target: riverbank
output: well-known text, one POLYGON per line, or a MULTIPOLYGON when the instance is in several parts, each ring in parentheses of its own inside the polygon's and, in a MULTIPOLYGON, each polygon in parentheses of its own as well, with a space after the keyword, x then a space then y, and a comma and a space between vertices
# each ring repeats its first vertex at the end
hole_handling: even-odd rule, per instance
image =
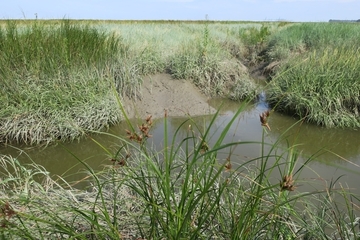
POLYGON ((210 98, 201 93, 190 81, 178 79, 173 79, 170 74, 156 74, 144 78, 143 83, 140 89, 141 95, 140 99, 131 99, 127 97, 124 100, 125 109, 129 118, 141 119, 149 115, 152 115, 153 119, 163 118, 166 110, 169 117, 183 117, 205 115, 209 115, 213 114, 217 111, 207 103, 210 98))
MULTIPOLYGON (((153 35, 147 26, 137 25, 130 37, 127 33, 128 25, 107 24, 103 22, 93 25, 65 20, 58 22, 9 20, 1 28, 0 63, 2 67, 0 89, 3 106, 0 110, 0 142, 5 144, 14 143, 23 143, 31 145, 50 144, 59 141, 73 141, 93 131, 100 131, 124 119, 117 101, 117 96, 126 101, 125 105, 130 106, 136 104, 143 108, 137 111, 156 111, 155 115, 160 116, 159 110, 150 108, 168 108, 170 114, 178 115, 182 112, 199 115, 213 113, 214 109, 205 106, 206 99, 191 87, 195 87, 208 97, 228 97, 236 100, 256 98, 256 86, 252 81, 240 62, 228 50, 224 51, 221 44, 209 36, 208 24, 191 24, 190 27, 196 29, 197 34, 192 36, 192 44, 186 39, 190 30, 183 23, 166 25, 166 29, 155 27, 156 31, 170 30, 164 37, 179 33, 181 38, 175 37, 176 42, 171 44, 162 40, 163 45, 156 39, 144 45, 143 41, 147 34, 153 35), (150 80, 151 76, 160 76, 165 73, 171 74, 166 79, 150 80), (165 82, 169 79, 176 79, 178 85, 165 82), (124 31, 119 32, 119 27, 124 27, 124 31), (166 94, 165 89, 171 91, 166 94), (190 83, 184 82, 185 78, 190 83), (161 49, 166 47, 168 51, 161 49), (162 97, 160 93, 165 93, 162 97)), ((146 114, 138 112, 136 116, 146 114)), ((131 30, 136 25, 130 25, 131 30)))
POLYGON ((24 21, 10 20, 2 23, 0 35, 2 39, 0 62, 2 67, 0 89, 3 106, 0 110, 0 142, 5 143, 23 143, 31 145, 50 144, 59 141, 74 141, 93 131, 102 131, 124 119, 116 97, 122 99, 130 117, 140 117, 153 113, 154 117, 161 116, 166 108, 173 116, 210 114, 215 111, 206 105, 207 100, 213 98, 228 98, 235 101, 256 100, 259 92, 265 91, 273 111, 283 112, 308 122, 327 127, 341 127, 358 128, 360 124, 359 74, 358 25, 342 23, 290 23, 286 22, 220 23, 203 21, 198 23, 176 22, 142 22, 136 23, 107 21, 24 21), (252 78, 250 69, 256 69, 256 78, 266 79, 263 84, 257 84, 252 78))

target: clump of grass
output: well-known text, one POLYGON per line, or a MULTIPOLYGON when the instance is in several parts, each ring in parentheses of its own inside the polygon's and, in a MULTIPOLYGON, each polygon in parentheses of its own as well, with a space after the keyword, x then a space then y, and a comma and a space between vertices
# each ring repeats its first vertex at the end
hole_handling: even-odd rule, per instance
POLYGON ((360 128, 360 83, 358 77, 360 73, 359 56, 360 51, 358 47, 349 48, 345 47, 341 47, 333 49, 315 50, 307 54, 296 57, 283 64, 277 71, 269 85, 268 93, 268 99, 276 110, 286 112, 303 118, 307 121, 328 127, 349 127, 360 128))
MULTIPOLYGON (((32 238, 36 239, 57 238, 96 239, 196 239, 200 238, 211 239, 328 239, 333 237, 356 238, 360 235, 355 227, 358 222, 353 208, 352 195, 343 188, 339 191, 335 191, 335 181, 324 190, 316 190, 312 192, 302 192, 299 186, 301 171, 313 157, 303 162, 298 162, 299 154, 294 145, 281 150, 278 141, 269 145, 265 143, 265 127, 262 139, 258 142, 225 141, 232 125, 242 111, 242 107, 239 110, 216 139, 211 139, 211 129, 214 125, 217 113, 204 130, 197 126, 191 119, 184 121, 174 133, 169 132, 166 112, 164 120, 164 139, 162 150, 157 151, 148 147, 146 142, 151 136, 152 119, 149 115, 139 127, 129 125, 127 138, 112 135, 120 145, 113 150, 99 144, 109 157, 109 166, 102 171, 96 173, 82 160, 74 156, 88 171, 92 184, 91 191, 83 191, 74 189, 66 182, 52 180, 44 169, 36 165, 24 166, 14 159, 1 155, 0 162, 3 174, 0 182, 1 194, 0 204, 2 225, 0 233, 3 238, 32 238), (233 147, 246 144, 258 144, 260 152, 259 156, 246 162, 238 162, 232 154, 233 147), (176 140, 183 126, 188 126, 187 133, 178 144, 176 140), (341 212, 342 208, 336 200, 336 196, 344 199, 347 213, 341 212), (39 173, 42 177, 42 184, 33 180, 39 173), (274 174, 278 177, 273 179, 274 174)), ((263 113, 261 124, 266 123, 271 114, 263 113)))
POLYGON ((251 66, 252 66, 263 60, 261 55, 260 53, 264 50, 265 44, 267 40, 271 34, 271 26, 268 24, 262 24, 260 28, 258 27, 243 28, 239 29, 239 37, 246 48, 246 52, 244 54, 247 60, 247 64, 251 66))
POLYGON ((359 52, 358 41, 360 28, 358 24, 333 23, 302 23, 291 25, 274 34, 270 38, 267 53, 268 61, 276 61, 276 68, 272 69, 271 81, 268 91, 269 100, 276 110, 292 114, 311 122, 328 127, 353 127, 357 128, 360 126, 359 73, 358 56, 359 52))
POLYGON ((197 40, 197 44, 190 43, 183 46, 181 50, 173 57, 169 65, 169 69, 173 77, 180 79, 189 79, 204 93, 209 96, 228 97, 234 100, 243 100, 247 98, 255 99, 257 93, 256 86, 252 81, 246 68, 240 61, 233 57, 232 57, 230 53, 222 51, 221 43, 215 41, 210 37, 209 29, 206 24, 204 28, 203 36, 197 40))
MULTIPOLYGON (((49 24, 35 21, 28 25, 17 25, 17 21, 9 21, 0 30, 0 63, 1 67, 0 76, 2 80, 0 84, 1 94, 0 100, 3 104, 0 113, 0 140, 6 142, 24 142, 30 144, 49 143, 59 139, 66 140, 73 140, 89 130, 99 130, 120 120, 121 118, 114 96, 109 89, 114 83, 123 88, 124 76, 116 71, 120 56, 125 55, 127 48, 121 41, 119 37, 112 34, 106 34, 86 25, 75 25, 64 19, 58 24, 49 24)), ((133 83, 131 91, 135 90, 138 83, 133 83)), ((123 89, 118 90, 122 93, 123 89)))

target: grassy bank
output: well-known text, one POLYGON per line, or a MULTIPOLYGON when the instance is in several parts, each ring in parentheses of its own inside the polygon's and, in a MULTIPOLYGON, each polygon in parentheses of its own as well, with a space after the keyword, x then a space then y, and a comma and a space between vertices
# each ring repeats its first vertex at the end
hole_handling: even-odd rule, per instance
MULTIPOLYGON (((2 239, 50 239, 54 238, 89 239, 281 239, 355 239, 359 238, 357 211, 357 207, 354 203, 358 198, 334 181, 324 185, 323 181, 311 192, 303 191, 301 185, 309 183, 301 179, 301 173, 313 157, 301 161, 295 146, 289 146, 285 149, 280 148, 280 139, 270 145, 264 142, 264 137, 257 142, 224 142, 225 136, 231 133, 231 126, 236 120, 242 109, 241 107, 217 138, 212 140, 209 134, 217 115, 205 129, 198 126, 190 119, 182 123, 173 135, 169 135, 166 114, 164 120, 164 139, 162 150, 155 151, 145 143, 151 134, 152 118, 147 116, 139 130, 134 126, 128 126, 128 138, 113 136, 119 145, 115 149, 98 145, 109 157, 109 166, 100 172, 94 172, 86 163, 74 156, 74 160, 81 162, 88 171, 88 179, 92 184, 88 192, 71 188, 72 183, 67 183, 58 178, 54 181, 45 169, 35 164, 24 166, 15 159, 1 155, 0 162, 2 172, 0 187, 0 235, 2 239), (257 145, 259 149, 259 156, 246 162, 238 162, 232 154, 233 148, 245 144, 257 145), (188 125, 188 132, 179 143, 174 142, 180 129, 188 125), (42 179, 41 184, 34 179, 42 179)), ((266 118, 262 118, 262 124, 266 124, 266 118)))
POLYGON ((116 24, 99 24, 97 28, 106 29, 110 32, 115 32, 123 37, 130 47, 129 53, 139 67, 141 74, 150 74, 162 72, 168 72, 176 79, 184 78, 191 81, 205 94, 214 97, 229 97, 235 100, 242 100, 246 98, 255 98, 257 92, 257 88, 251 80, 248 72, 242 62, 247 57, 246 48, 240 37, 240 32, 247 28, 259 28, 263 25, 259 23, 245 24, 235 24, 213 23, 205 21, 197 23, 180 22, 165 22, 158 23, 150 22, 143 22, 116 24))
MULTIPOLYGON (((252 81, 246 68, 241 64, 241 59, 245 57, 242 43, 239 39, 239 29, 245 28, 249 25, 204 22, 200 23, 168 22, 155 23, 151 22, 128 23, 69 21, 71 20, 37 21, 19 21, 11 20, 2 22, 0 31, 1 99, 3 106, 0 111, 0 137, 2 142, 24 142, 30 144, 50 143, 57 140, 74 140, 90 130, 99 130, 121 120, 111 87, 113 85, 122 97, 127 96, 141 99, 140 87, 144 76, 157 73, 170 72, 174 78, 185 78, 191 81, 208 96, 227 97, 237 100, 256 97, 257 88, 252 81)), ((255 23, 248 26, 256 28, 262 24, 255 23)))
POLYGON ((87 26, 75 26, 66 21, 56 25, 35 22, 30 25, 19 25, 14 21, 8 21, 6 26, 0 29, 0 63, 1 69, 0 76, 1 80, 0 85, 2 107, 0 111, 0 132, 1 140, 5 142, 23 142, 33 144, 48 143, 58 139, 72 140, 80 136, 85 131, 103 128, 120 120, 114 97, 109 90, 114 83, 112 70, 117 66, 122 50, 121 40, 114 35, 106 35, 87 26))
POLYGON ((211 97, 223 97, 235 100, 255 99, 261 88, 254 83, 249 74, 249 68, 256 68, 257 64, 265 62, 278 62, 277 67, 272 69, 271 82, 267 88, 269 100, 274 110, 286 112, 315 123, 329 127, 359 127, 360 100, 359 95, 359 48, 357 40, 359 36, 359 25, 350 23, 224 22, 201 21, 197 22, 169 21, 74 21, 70 20, 34 21, 1 21, 0 35, 1 97, 2 107, 0 111, 0 142, 24 142, 30 144, 48 144, 57 140, 74 140, 90 130, 100 130, 123 119, 116 104, 114 91, 110 90, 113 85, 120 96, 141 99, 140 89, 144 76, 159 73, 170 73, 175 79, 186 79, 193 82, 202 92, 211 97))
POLYGON ((276 70, 268 87, 269 99, 275 110, 289 113, 305 119, 310 122, 329 127, 347 127, 360 128, 360 72, 359 57, 360 45, 358 41, 360 34, 360 25, 356 24, 332 23, 306 23, 293 25, 271 36, 269 41, 268 56, 271 60, 282 62, 276 70))

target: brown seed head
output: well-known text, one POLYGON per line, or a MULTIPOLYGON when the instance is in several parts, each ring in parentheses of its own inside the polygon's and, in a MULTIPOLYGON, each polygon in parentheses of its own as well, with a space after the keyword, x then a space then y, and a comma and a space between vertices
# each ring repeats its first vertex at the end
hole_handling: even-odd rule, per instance
POLYGON ((148 124, 151 125, 149 122, 153 122, 151 121, 152 115, 148 115, 146 119, 145 119, 148 124))
POLYGON ((287 190, 288 191, 294 191, 296 187, 292 184, 294 184, 294 179, 293 181, 292 175, 286 175, 284 176, 282 181, 280 181, 280 185, 281 191, 287 190))
POLYGON ((226 164, 225 165, 225 171, 227 172, 231 170, 232 169, 232 165, 230 161, 230 159, 228 159, 226 164))
POLYGON ((6 218, 9 219, 15 215, 16 215, 16 213, 12 208, 9 203, 10 202, 5 202, 0 208, 0 217, 6 218))
POLYGON ((269 110, 268 110, 264 112, 259 115, 260 119, 261 125, 266 127, 269 131, 271 130, 269 125, 267 121, 270 114, 269 110))
POLYGON ((126 165, 126 163, 125 159, 121 159, 118 163, 118 165, 122 167, 126 165))

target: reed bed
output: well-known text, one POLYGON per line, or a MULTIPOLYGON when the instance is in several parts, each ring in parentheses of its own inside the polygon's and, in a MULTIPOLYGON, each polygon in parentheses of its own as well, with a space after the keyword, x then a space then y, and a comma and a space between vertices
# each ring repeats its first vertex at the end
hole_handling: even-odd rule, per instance
POLYGON ((0 222, 1 220, 0 236, 4 239, 45 239, 56 238, 67 239, 245 239, 331 239, 336 238, 355 239, 359 237, 357 210, 353 203, 357 198, 345 188, 337 188, 336 181, 330 183, 323 189, 317 189, 311 192, 304 192, 298 186, 301 182, 301 172, 314 157, 299 161, 299 154, 295 146, 280 147, 281 138, 276 143, 268 144, 264 141, 268 125, 267 120, 270 116, 266 113, 262 114, 261 124, 265 127, 263 137, 257 142, 223 142, 242 108, 238 111, 217 139, 211 139, 210 130, 216 119, 218 112, 205 129, 196 125, 191 119, 183 122, 172 135, 168 131, 166 113, 164 120, 164 139, 162 150, 155 151, 146 144, 151 135, 152 117, 148 116, 139 127, 128 125, 127 138, 112 135, 119 144, 117 148, 108 148, 99 144, 99 148, 109 157, 109 166, 99 172, 94 172, 84 161, 69 153, 87 169, 91 187, 88 191, 74 189, 60 178, 53 180, 45 169, 35 164, 23 165, 15 159, 4 155, 0 157, 1 174, 0 222), (259 156, 246 162, 237 162, 232 154, 232 148, 246 144, 256 144, 259 148, 259 156), (179 144, 175 142, 180 128, 188 125, 188 133, 179 144), (219 157, 225 153, 226 159, 219 157))

